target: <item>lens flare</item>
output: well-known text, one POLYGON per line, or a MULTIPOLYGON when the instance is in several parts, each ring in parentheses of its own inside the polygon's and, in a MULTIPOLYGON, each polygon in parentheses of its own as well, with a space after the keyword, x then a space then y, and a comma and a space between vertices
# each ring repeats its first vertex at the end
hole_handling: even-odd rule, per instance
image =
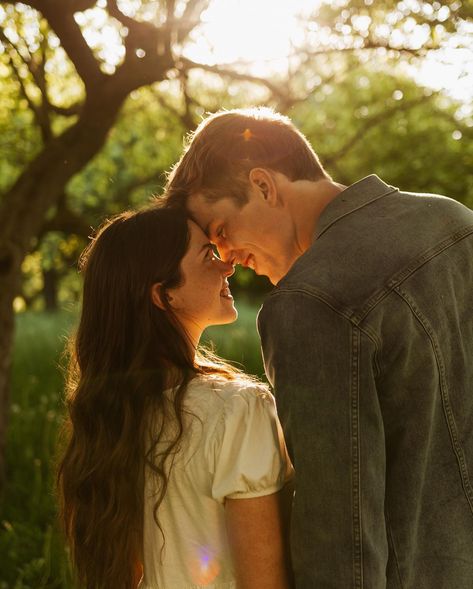
POLYGON ((193 582, 199 585, 208 585, 214 582, 220 571, 220 565, 212 550, 206 547, 200 547, 197 551, 197 553, 192 560, 190 569, 193 582))

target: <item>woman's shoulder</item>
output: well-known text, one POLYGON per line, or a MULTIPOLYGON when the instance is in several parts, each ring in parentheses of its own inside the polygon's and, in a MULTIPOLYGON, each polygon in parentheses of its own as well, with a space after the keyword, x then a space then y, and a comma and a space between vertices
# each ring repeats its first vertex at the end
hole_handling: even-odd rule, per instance
POLYGON ((268 385, 254 378, 244 374, 238 374, 232 378, 228 379, 220 375, 200 375, 191 381, 188 388, 188 395, 191 397, 197 397, 217 405, 225 406, 230 405, 240 398, 247 403, 253 403, 258 400, 272 402, 273 398, 268 385))

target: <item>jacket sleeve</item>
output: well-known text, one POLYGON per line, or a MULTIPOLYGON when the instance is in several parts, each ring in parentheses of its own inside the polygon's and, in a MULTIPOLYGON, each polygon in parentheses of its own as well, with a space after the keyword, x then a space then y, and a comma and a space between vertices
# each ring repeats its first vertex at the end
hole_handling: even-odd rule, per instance
POLYGON ((268 298, 259 314, 258 321, 266 373, 274 389, 280 418, 296 473, 295 484, 296 491, 291 526, 291 548, 297 589, 382 589, 386 587, 386 571, 388 543, 384 514, 386 464, 383 422, 375 382, 375 346, 372 340, 340 310, 336 310, 312 294, 296 290, 278 290, 268 298))

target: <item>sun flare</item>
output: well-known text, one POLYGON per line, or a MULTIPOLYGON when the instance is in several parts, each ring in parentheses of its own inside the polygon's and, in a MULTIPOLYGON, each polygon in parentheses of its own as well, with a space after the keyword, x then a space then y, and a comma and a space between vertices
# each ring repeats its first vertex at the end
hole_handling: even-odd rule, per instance
POLYGON ((318 3, 313 0, 227 0, 212 2, 209 7, 202 15, 202 25, 194 38, 194 43, 189 47, 188 54, 197 61, 210 64, 243 62, 252 66, 253 73, 262 75, 279 70, 287 64, 287 59, 293 45, 299 44, 302 31, 300 19, 314 9, 318 3))

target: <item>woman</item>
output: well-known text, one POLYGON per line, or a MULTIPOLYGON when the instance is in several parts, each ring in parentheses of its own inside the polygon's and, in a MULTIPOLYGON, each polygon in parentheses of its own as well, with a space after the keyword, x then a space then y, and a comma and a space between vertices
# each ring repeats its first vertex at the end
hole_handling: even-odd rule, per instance
POLYGON ((286 589, 289 585, 285 556, 282 496, 292 473, 274 407, 274 401, 264 386, 198 348, 202 332, 208 325, 231 323, 237 316, 227 279, 233 272, 232 266, 216 258, 204 232, 179 211, 155 207, 138 212, 126 212, 105 223, 82 257, 84 280, 82 315, 71 351, 67 396, 66 448, 57 474, 61 514, 79 581, 88 589, 132 589, 185 589, 207 587, 218 589, 286 589))

